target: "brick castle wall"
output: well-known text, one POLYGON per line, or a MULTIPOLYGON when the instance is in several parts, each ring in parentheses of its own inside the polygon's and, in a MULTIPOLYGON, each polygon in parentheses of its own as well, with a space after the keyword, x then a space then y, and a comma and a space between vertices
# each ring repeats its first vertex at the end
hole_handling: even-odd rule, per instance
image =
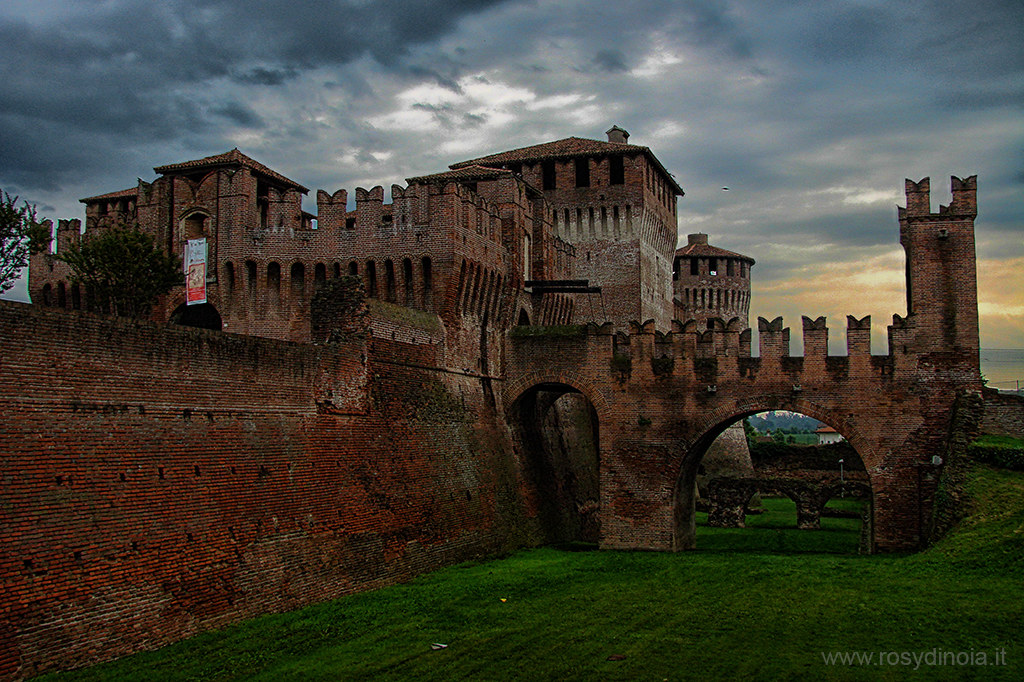
POLYGON ((398 581, 441 566, 537 540, 536 525, 521 502, 522 482, 499 411, 478 377, 428 370, 434 348, 383 339, 315 346, 120 320, 1 302, 0 331, 5 342, 0 388, 8 412, 0 436, 1 545, 0 676, 30 676, 48 669, 76 667, 175 641, 198 631, 398 581))

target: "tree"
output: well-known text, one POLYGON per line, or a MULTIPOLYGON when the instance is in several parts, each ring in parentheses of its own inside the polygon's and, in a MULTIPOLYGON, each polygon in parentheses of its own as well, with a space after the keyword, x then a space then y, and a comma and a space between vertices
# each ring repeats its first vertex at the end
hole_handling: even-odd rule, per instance
POLYGON ((93 293, 94 300, 114 314, 129 317, 143 317, 149 313, 159 296, 185 283, 182 264, 178 257, 159 248, 152 237, 133 226, 122 225, 89 236, 81 243, 56 256, 71 267, 71 283, 83 285, 93 293))
POLYGON ((37 221, 35 207, 25 202, 19 207, 17 198, 3 192, 0 202, 0 294, 12 287, 20 271, 27 265, 31 255, 47 250, 51 241, 50 224, 37 221))
POLYGON ((751 424, 749 418, 742 420, 743 427, 748 449, 754 446, 757 441, 757 432, 751 424))

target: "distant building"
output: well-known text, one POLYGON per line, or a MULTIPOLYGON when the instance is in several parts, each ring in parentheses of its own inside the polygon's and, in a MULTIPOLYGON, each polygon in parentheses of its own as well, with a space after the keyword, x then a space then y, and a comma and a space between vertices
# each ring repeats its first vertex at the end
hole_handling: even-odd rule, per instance
POLYGON ((841 442, 845 440, 842 435, 833 428, 823 423, 815 432, 818 438, 818 444, 821 445, 832 444, 841 442))

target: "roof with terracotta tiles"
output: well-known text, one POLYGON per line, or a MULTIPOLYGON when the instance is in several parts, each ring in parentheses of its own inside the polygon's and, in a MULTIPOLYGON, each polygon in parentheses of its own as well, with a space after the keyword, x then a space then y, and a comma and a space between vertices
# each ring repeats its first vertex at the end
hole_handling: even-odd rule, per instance
POLYGON ((137 187, 133 187, 87 198, 80 199, 80 203, 91 203, 97 201, 105 200, 137 197, 138 189, 137 187))
POLYGON ((498 166, 514 163, 533 162, 552 159, 563 159, 581 156, 597 156, 613 154, 644 154, 664 175, 677 194, 681 196, 685 193, 648 147, 629 144, 603 141, 576 137, 570 137, 564 139, 530 146, 451 164, 449 168, 456 169, 471 165, 498 166))
POLYGON ((511 176, 514 174, 509 170, 478 165, 459 166, 445 172, 409 178, 406 179, 407 183, 424 182, 471 181, 478 180, 488 180, 511 176))
POLYGON ((744 260, 752 264, 756 263, 754 259, 748 256, 726 250, 704 243, 694 243, 683 247, 676 250, 675 256, 703 257, 732 258, 744 260))
POLYGON ((237 147, 227 152, 198 159, 174 164, 170 164, 154 168, 154 172, 162 175, 176 172, 203 169, 226 165, 237 165, 248 169, 257 174, 276 181, 287 186, 297 189, 303 193, 308 193, 308 189, 240 152, 237 147))

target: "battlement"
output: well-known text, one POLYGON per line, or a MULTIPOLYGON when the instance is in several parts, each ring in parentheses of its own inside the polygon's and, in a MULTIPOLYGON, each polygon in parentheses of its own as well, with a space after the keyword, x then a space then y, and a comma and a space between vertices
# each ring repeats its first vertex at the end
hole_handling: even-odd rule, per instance
POLYGON ((380 184, 369 189, 361 187, 355 189, 355 210, 347 210, 348 191, 340 188, 331 194, 323 190, 317 191, 318 217, 318 228, 324 230, 358 231, 385 228, 393 233, 412 228, 425 229, 432 223, 431 213, 447 210, 437 197, 446 196, 455 203, 447 206, 454 213, 448 218, 459 218, 463 227, 488 235, 492 234, 491 224, 500 222, 500 210, 496 203, 476 192, 470 185, 450 181, 445 183, 414 182, 406 186, 395 184, 391 186, 391 203, 384 203, 384 188, 380 184))
POLYGON ((977 217, 977 176, 973 175, 962 179, 951 175, 951 189, 952 199, 950 205, 940 205, 938 213, 932 213, 930 207, 930 178, 926 177, 917 182, 907 179, 905 181, 906 207, 898 207, 900 220, 919 218, 948 217, 977 217))
MULTIPOLYGON (((613 323, 588 322, 573 328, 575 333, 567 333, 566 328, 553 327, 548 331, 540 326, 533 333, 513 334, 513 341, 525 339, 530 344, 539 340, 592 339, 586 343, 598 342, 596 337, 614 337, 616 352, 624 348, 650 348, 654 357, 685 358, 758 358, 765 360, 842 358, 871 357, 871 316, 858 317, 847 315, 845 331, 847 350, 845 355, 833 355, 828 352, 829 330, 825 316, 813 318, 802 316, 803 354, 790 355, 791 328, 785 325, 782 316, 771 319, 758 317, 758 341, 755 356, 752 331, 737 316, 731 319, 713 318, 707 321, 707 330, 702 330, 695 320, 674 320, 670 331, 665 332, 655 329, 654 320, 629 322, 627 331, 618 330, 613 323)), ((914 316, 904 316, 893 315, 893 323, 889 328, 889 354, 875 357, 914 356, 931 350, 914 346, 917 321, 914 316)))

